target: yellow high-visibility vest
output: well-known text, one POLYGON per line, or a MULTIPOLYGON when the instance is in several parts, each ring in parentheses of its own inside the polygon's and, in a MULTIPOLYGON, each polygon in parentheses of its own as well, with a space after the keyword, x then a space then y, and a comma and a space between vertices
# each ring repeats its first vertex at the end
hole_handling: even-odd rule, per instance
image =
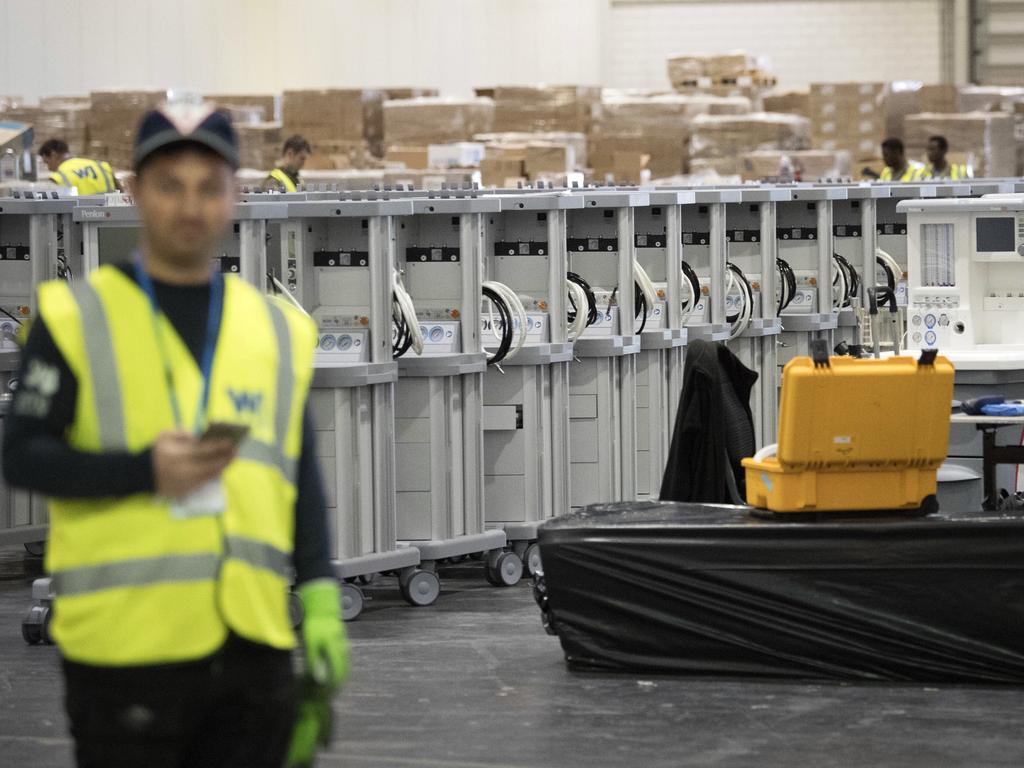
MULTIPOLYGON (((54 580, 55 600, 52 633, 64 656, 75 662, 104 666, 128 666, 195 660, 215 652, 230 630, 249 640, 285 650, 296 642, 286 610, 293 547, 297 468, 301 447, 302 415, 310 383, 316 335, 313 323, 293 309, 230 275, 225 277, 223 315, 210 378, 208 420, 246 424, 251 429, 222 477, 227 506, 221 515, 176 515, 169 501, 151 493, 104 499, 52 498, 46 565, 54 580)), ((149 299, 133 280, 115 267, 103 266, 79 283, 47 282, 39 288, 39 310, 78 383, 75 417, 66 439, 71 447, 83 451, 143 451, 175 424, 168 387, 174 386, 181 413, 195 414, 201 396, 202 376, 192 355, 164 315, 157 317, 174 383, 169 385, 149 299)))
POLYGON ((113 170, 108 162, 76 157, 63 161, 55 172, 51 173, 49 177, 52 182, 68 187, 75 188, 79 195, 90 195, 117 191, 113 170))
POLYGON ((893 171, 891 167, 887 166, 882 170, 880 177, 880 181, 891 181, 908 182, 920 180, 924 178, 925 168, 923 164, 915 161, 910 161, 907 168, 898 179, 893 179, 893 171))
POLYGON ((269 177, 283 186, 285 192, 297 192, 297 185, 288 175, 285 171, 279 168, 275 168, 270 172, 269 177))
POLYGON ((933 166, 928 165, 925 172, 924 178, 929 179, 939 179, 960 180, 972 178, 972 175, 969 171, 966 164, 958 163, 950 163, 946 173, 936 173, 933 166))

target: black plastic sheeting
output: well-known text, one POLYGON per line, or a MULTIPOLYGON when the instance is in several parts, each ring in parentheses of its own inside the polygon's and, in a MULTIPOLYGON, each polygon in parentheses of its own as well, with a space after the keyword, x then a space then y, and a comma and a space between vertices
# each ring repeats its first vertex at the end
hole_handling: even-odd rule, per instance
POLYGON ((652 502, 593 506, 543 524, 539 536, 543 566, 542 602, 549 629, 558 635, 570 666, 675 673, 892 681, 1024 682, 1024 517, 996 513, 910 518, 853 517, 813 521, 793 515, 781 521, 760 519, 743 507, 652 502))

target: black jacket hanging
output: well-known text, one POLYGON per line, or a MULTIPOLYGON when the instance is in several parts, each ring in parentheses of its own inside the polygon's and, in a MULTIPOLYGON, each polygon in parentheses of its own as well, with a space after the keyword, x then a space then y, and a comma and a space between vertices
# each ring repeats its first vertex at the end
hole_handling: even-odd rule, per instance
POLYGON ((695 340, 688 345, 682 392, 660 493, 660 499, 686 502, 731 503, 735 501, 730 490, 729 466, 742 499, 744 486, 741 459, 753 455, 755 449, 753 419, 748 400, 759 375, 748 368, 723 344, 695 340))

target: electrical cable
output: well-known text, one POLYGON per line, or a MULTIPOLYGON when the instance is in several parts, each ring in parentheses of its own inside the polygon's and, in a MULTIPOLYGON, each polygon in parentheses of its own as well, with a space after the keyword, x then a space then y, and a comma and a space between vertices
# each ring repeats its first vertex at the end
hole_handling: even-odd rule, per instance
POLYGON ((903 275, 903 270, 893 257, 881 248, 876 248, 876 261, 878 265, 882 266, 887 278, 887 283, 890 290, 895 291, 897 280, 902 279, 903 275))
MULTIPOLYGON (((593 290, 587 281, 575 272, 569 271, 566 276, 568 281, 574 283, 582 289, 585 295, 587 307, 586 322, 586 327, 595 324, 598 320, 598 312, 596 298, 593 290)), ((574 316, 568 318, 570 323, 574 321, 574 316)))
POLYGON ((9 312, 9 311, 2 307, 0 307, 0 312, 1 312, 15 322, 19 326, 23 324, 21 320, 9 312))
POLYGON ((491 303, 491 313, 492 331, 500 324, 501 332, 499 345, 496 351, 492 353, 487 353, 487 365, 496 365, 506 358, 511 348, 514 331, 513 322, 510 309, 498 292, 484 284, 482 288, 483 296, 491 303), (496 308, 499 316, 499 323, 494 323, 493 312, 496 308))
POLYGON ((493 281, 484 281, 482 285, 485 297, 489 300, 491 308, 491 321, 492 331, 496 338, 504 338, 507 330, 511 329, 512 340, 510 342, 510 348, 506 350, 504 355, 493 362, 498 362, 502 359, 509 359, 521 350, 526 343, 528 330, 528 320, 525 307, 517 294, 509 287, 499 282, 493 281), (504 304, 511 325, 502 327, 502 336, 499 337, 494 323, 493 310, 496 304, 504 304), (518 322, 518 332, 514 331, 518 322))
POLYGON ((727 297, 734 288, 738 288, 741 299, 742 305, 736 313, 725 318, 732 326, 728 340, 733 340, 745 332, 753 316, 753 290, 751 284, 740 268, 730 262, 726 262, 728 277, 726 292, 727 297))
POLYGON ((409 343, 400 354, 394 354, 397 358, 411 347, 417 355, 422 354, 424 341, 422 332, 411 297, 401 284, 401 275, 396 269, 393 274, 392 292, 393 300, 393 317, 397 318, 401 316, 400 331, 403 326, 409 337, 409 343))
POLYGON ((266 275, 270 281, 276 295, 282 296, 302 313, 308 317, 312 317, 309 313, 286 287, 269 271, 266 275))
POLYGON ((579 284, 567 279, 566 283, 568 291, 569 309, 567 313, 568 320, 567 325, 567 341, 573 342, 580 337, 588 325, 586 313, 578 310, 588 303, 587 294, 579 284))
POLYGON ((699 303, 699 296, 701 293, 700 281, 694 269, 684 260, 681 263, 683 278, 683 286, 687 288, 688 293, 690 297, 688 301, 684 301, 682 307, 684 314, 683 321, 684 325, 694 313, 699 303))
POLYGON ((795 297, 797 289, 797 283, 795 273, 790 264, 782 258, 777 257, 776 262, 776 266, 780 276, 780 288, 777 306, 777 315, 780 315, 791 303, 795 297))

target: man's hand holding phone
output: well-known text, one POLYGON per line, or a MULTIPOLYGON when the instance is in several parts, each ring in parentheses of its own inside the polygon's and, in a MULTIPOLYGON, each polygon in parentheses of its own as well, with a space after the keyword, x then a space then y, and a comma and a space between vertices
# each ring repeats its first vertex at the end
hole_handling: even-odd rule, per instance
POLYGON ((248 433, 248 427, 220 422, 214 422, 209 425, 201 437, 182 430, 173 430, 160 433, 153 448, 153 463, 156 492, 165 498, 179 499, 195 491, 220 476, 237 454, 237 448, 248 433))

